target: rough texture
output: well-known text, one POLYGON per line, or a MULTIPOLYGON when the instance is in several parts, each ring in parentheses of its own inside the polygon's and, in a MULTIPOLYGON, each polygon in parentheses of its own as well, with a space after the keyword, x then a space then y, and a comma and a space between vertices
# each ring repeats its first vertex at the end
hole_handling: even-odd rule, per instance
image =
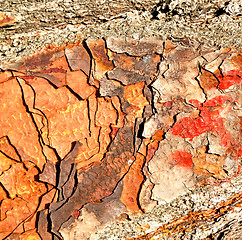
MULTIPOLYGON (((6 50, 2 58, 0 77, 0 220, 0 239, 63 239, 67 240, 82 239, 239 239, 241 235, 241 159, 242 155, 241 138, 241 95, 242 61, 239 39, 234 35, 227 47, 215 37, 216 44, 212 44, 213 36, 207 39, 190 37, 172 37, 169 32, 177 34, 171 22, 189 18, 191 26, 202 20, 212 25, 221 21, 223 16, 233 19, 235 25, 240 21, 239 4, 235 1, 224 3, 219 1, 215 3, 204 2, 203 8, 199 8, 199 1, 185 3, 181 1, 149 2, 125 1, 116 6, 113 1, 107 10, 98 2, 89 1, 88 5, 71 2, 49 2, 45 11, 35 11, 45 6, 41 2, 20 2, 14 10, 20 12, 28 6, 28 14, 18 19, 11 15, 13 1, 3 5, 4 12, 0 19, 1 30, 6 38, 16 37, 22 30, 23 37, 19 41, 20 45, 29 37, 37 41, 27 50, 22 51, 18 58, 6 50), (131 21, 131 27, 142 26, 142 21, 147 23, 146 30, 153 32, 145 37, 137 29, 131 33, 111 32, 117 21, 131 21), (59 32, 64 22, 62 31, 73 32, 75 37, 66 39, 69 44, 65 44, 60 34, 44 30, 50 23, 51 18, 59 32), (152 21, 170 23, 171 28, 163 38, 149 25, 152 21), (27 24, 35 15, 35 21, 45 18, 37 27, 41 34, 29 36, 25 32, 36 27, 27 24), (76 15, 82 23, 88 24, 80 36, 76 15), (51 45, 53 33, 59 38, 58 46, 51 45), (67 15, 63 18, 62 13, 75 8, 74 15, 67 15), (78 30, 65 29, 70 20, 78 30), (48 38, 42 45, 39 41, 42 35, 48 38), (51 9, 56 9, 55 15, 47 13, 51 9), (104 27, 110 23, 110 32, 104 27), (87 32, 95 25, 93 33, 87 32), (45 48, 38 51, 38 44, 45 48), (106 36, 102 38, 92 38, 95 36, 106 36), (150 18, 140 19, 149 14, 150 18), (132 11, 136 7, 135 18, 132 11)), ((8 48, 5 39, 0 43, 8 48)), ((228 34, 220 32, 219 37, 228 34)), ((161 31, 166 29, 165 23, 161 31)))
POLYGON ((197 38, 212 45, 233 46, 241 47, 241 5, 240 1, 234 0, 228 1, 218 0, 214 1, 202 0, 189 1, 179 0, 165 0, 161 1, 157 0, 123 0, 115 1, 101 0, 97 1, 91 0, 85 1, 81 3, 75 0, 49 1, 38 1, 2 0, 0 3, 0 37, 1 41, 0 46, 0 52, 2 60, 13 60, 17 57, 28 56, 41 48, 50 44, 62 45, 90 37, 123 36, 129 36, 136 39, 152 36, 165 40, 172 38, 177 39, 185 37, 197 38))

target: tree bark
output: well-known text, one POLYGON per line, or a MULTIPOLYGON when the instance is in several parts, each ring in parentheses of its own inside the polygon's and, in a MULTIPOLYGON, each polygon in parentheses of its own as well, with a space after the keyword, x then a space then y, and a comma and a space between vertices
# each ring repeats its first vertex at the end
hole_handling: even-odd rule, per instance
POLYGON ((213 3, 205 0, 187 1, 168 0, 163 1, 153 0, 84 1, 21 1, 0 1, 0 105, 0 239, 69 239, 241 239, 242 232, 241 145, 241 84, 242 72, 241 43, 241 5, 236 1, 225 2, 219 0, 213 3))

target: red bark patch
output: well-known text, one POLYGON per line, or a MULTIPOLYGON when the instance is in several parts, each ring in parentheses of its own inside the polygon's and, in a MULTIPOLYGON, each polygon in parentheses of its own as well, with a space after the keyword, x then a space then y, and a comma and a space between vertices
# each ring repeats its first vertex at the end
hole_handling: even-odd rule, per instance
POLYGON ((177 165, 182 167, 191 168, 193 167, 192 155, 190 153, 183 151, 178 151, 174 152, 171 156, 170 164, 171 163, 173 165, 177 165))
POLYGON ((181 136, 183 138, 189 138, 190 141, 192 141, 194 137, 201 135, 203 133, 213 131, 219 134, 221 141, 221 145, 225 147, 230 147, 234 142, 233 138, 227 130, 224 125, 224 119, 220 115, 221 110, 225 107, 226 100, 230 101, 233 99, 223 96, 217 96, 201 105, 200 103, 198 107, 198 100, 194 100, 189 101, 194 104, 201 111, 200 116, 196 118, 192 117, 187 117, 183 118, 176 122, 171 130, 170 130, 172 134, 181 136))
POLYGON ((218 77, 218 78, 220 82, 220 83, 218 87, 219 89, 224 90, 225 90, 232 86, 236 84, 240 84, 241 82, 242 76, 242 72, 238 70, 231 70, 227 72, 222 76, 218 77))

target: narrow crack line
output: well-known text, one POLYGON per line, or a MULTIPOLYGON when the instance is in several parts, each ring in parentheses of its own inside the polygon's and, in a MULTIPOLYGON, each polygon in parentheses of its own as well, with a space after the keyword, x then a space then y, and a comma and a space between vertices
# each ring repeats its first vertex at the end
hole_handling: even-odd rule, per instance
MULTIPOLYGON (((203 56, 200 57, 203 59, 208 63, 209 63, 211 62, 207 62, 209 61, 203 56)), ((206 64, 205 63, 205 65, 206 65, 206 64)))
POLYGON ((89 149, 90 147, 88 142, 88 138, 84 138, 86 144, 89 149))
MULTIPOLYGON (((230 50, 226 53, 221 53, 216 56, 213 60, 209 61, 204 57, 206 56, 201 55, 202 58, 208 63, 210 63, 216 60, 223 55, 227 55, 229 54, 230 50)), ((227 56, 223 56, 225 57, 227 56)), ((218 48, 218 50, 219 50, 219 49, 218 48)))
MULTIPOLYGON (((72 70, 72 69, 68 58, 66 54, 66 47, 64 50, 64 55, 68 66, 70 70, 71 72, 72 70)), ((66 77, 66 73, 65 76, 65 87, 67 84, 66 77)))
MULTIPOLYGON (((40 132, 43 133, 42 129, 46 126, 47 131, 47 135, 46 135, 48 140, 48 144, 50 145, 49 132, 49 122, 47 117, 43 111, 35 107, 37 106, 35 106, 36 100, 36 93, 33 87, 29 84, 23 79, 26 85, 27 85, 32 89, 34 96, 33 103, 33 107, 32 105, 33 109, 34 109, 40 112, 41 113, 37 115, 40 115, 41 116, 43 121, 42 122, 43 126, 40 128, 40 132), (45 123, 44 121, 45 119, 45 123)), ((42 141, 45 146, 46 145, 43 140, 42 138, 42 141)), ((32 114, 37 114, 37 113, 32 112, 32 114)))
MULTIPOLYGON (((24 91, 21 84, 18 79, 18 77, 16 77, 16 80, 19 85, 21 91, 22 97, 23 106, 25 107, 26 111, 29 115, 30 116, 34 126, 35 126, 35 128, 38 134, 38 141, 41 148, 41 151, 47 162, 47 160, 48 160, 45 154, 44 155, 43 147, 41 143, 41 139, 40 141, 41 138, 43 142, 43 140, 41 134, 35 121, 32 113, 29 109, 29 108, 25 101, 24 95, 24 91)), ((41 171, 41 169, 40 171, 39 166, 36 166, 39 171, 40 173, 41 171)), ((33 163, 34 165, 36 164, 34 163, 33 163)))
MULTIPOLYGON (((221 68, 221 67, 224 62, 224 61, 223 59, 218 67, 219 73, 220 73, 222 77, 224 77, 223 72, 221 68)), ((224 94, 224 90, 220 89, 219 86, 221 83, 219 79, 215 76, 218 82, 218 85, 215 87, 223 94, 224 94)))
POLYGON ((98 148, 98 153, 100 153, 101 145, 100 141, 101 133, 101 128, 103 127, 97 127, 99 128, 98 131, 98 138, 97 138, 99 149, 98 148))
MULTIPOLYGON (((55 202, 57 203, 61 203, 61 205, 57 207, 58 208, 51 210, 53 211, 49 211, 50 218, 52 214, 56 212, 60 209, 66 204, 68 204, 66 203, 70 200, 71 196, 65 199, 65 197, 63 200, 55 202)), ((51 222, 52 224, 52 221, 51 222)), ((52 231, 51 232, 52 234, 52 231)))
POLYGON ((70 89, 69 85, 68 85, 63 86, 67 89, 68 89, 69 92, 76 97, 79 101, 84 100, 82 97, 71 88, 70 89))
MULTIPOLYGON (((4 192, 5 192, 8 199, 11 199, 10 194, 8 191, 1 182, 0 180, 0 185, 4 192)), ((1 203, 0 201, 0 205, 1 207, 1 203)), ((9 170, 11 167, 10 165, 10 167, 9 170)), ((3 220, 2 218, 1 221, 3 220)), ((6 169, 6 171, 7 171, 7 170, 6 169)), ((4 170, 4 172, 5 172, 5 171, 4 170)), ((1 176, 1 175, 0 174, 0 176, 1 176)))
POLYGON ((107 155, 105 154, 109 152, 111 144, 113 143, 111 136, 112 130, 111 125, 107 126, 109 127, 110 131, 108 135, 109 135, 110 141, 108 145, 106 147, 106 151, 107 152, 103 154, 103 159, 105 155, 106 156, 107 155))
POLYGON ((118 123, 119 118, 119 114, 118 110, 113 103, 112 99, 110 97, 111 101, 111 104, 115 111, 117 115, 116 122, 115 120, 115 125, 119 124, 118 123))
POLYGON ((75 163, 73 163, 71 167, 72 168, 68 177, 67 181, 66 181, 64 185, 63 183, 62 190, 62 194, 64 197, 63 200, 69 198, 71 198, 74 194, 77 188, 78 184, 77 172, 76 167, 77 164, 75 163), (74 179, 74 185, 71 193, 68 197, 64 196, 64 191, 65 186, 68 182, 69 180, 73 179, 74 179))
POLYGON ((97 127, 96 122, 97 122, 97 118, 98 104, 98 99, 96 96, 95 101, 96 101, 95 104, 95 110, 93 116, 94 114, 93 119, 93 126, 96 127, 97 127))
MULTIPOLYGON (((182 183, 187 190, 192 193, 192 190, 188 187, 187 186, 185 182, 182 182, 182 183)), ((189 180, 191 180, 190 178, 189 180)))
POLYGON ((70 179, 70 178, 72 174, 74 170, 75 172, 74 166, 75 168, 75 163, 71 163, 71 168, 68 176, 67 177, 66 181, 60 186, 58 184, 58 189, 62 188, 61 189, 63 190, 63 188, 70 179))
POLYGON ((139 187, 139 189, 137 195, 137 204, 139 208, 142 212, 142 213, 146 213, 145 212, 142 208, 140 201, 140 196, 143 185, 147 178, 145 174, 144 173, 143 169, 146 164, 146 156, 145 156, 142 154, 145 158, 140 170, 141 173, 143 177, 143 179, 139 187))
MULTIPOLYGON (((87 101, 87 107, 88 113, 87 114, 89 122, 88 125, 89 136, 90 138, 92 134, 91 129, 92 122, 91 115, 90 110, 91 112, 90 107, 90 103, 89 96, 86 101, 87 101)), ((94 123, 93 124, 94 126, 94 123)))
MULTIPOLYGON (((152 109, 152 113, 149 117, 149 118, 155 114, 159 113, 158 112, 158 111, 155 106, 155 99, 154 101, 155 94, 154 90, 155 88, 151 85, 149 85, 147 86, 150 91, 152 96, 151 97, 151 104, 150 104, 152 109)), ((156 88, 156 92, 158 92, 159 96, 161 96, 158 90, 156 88)))
MULTIPOLYGON (((213 75, 213 77, 217 80, 218 84, 216 85, 216 89, 217 89, 222 93, 224 93, 224 91, 220 89, 219 88, 220 83, 221 83, 219 79, 214 73, 209 70, 208 70, 205 68, 201 67, 202 70, 203 68, 203 70, 208 72, 213 75)), ((222 73, 223 72, 219 69, 220 72, 223 77, 222 73)), ((221 62, 220 66, 222 64, 221 62)), ((206 100, 205 103, 207 100, 206 98, 206 100)))
POLYGON ((151 104, 153 112, 153 113, 157 114, 155 113, 158 113, 158 111, 155 106, 155 100, 154 99, 155 93, 158 93, 159 97, 158 98, 162 100, 162 95, 160 91, 158 89, 151 85, 149 85, 148 88, 150 88, 152 95, 153 103, 151 104))
MULTIPOLYGON (((8 136, 3 136, 0 138, 1 139, 5 137, 7 140, 10 146, 12 147, 19 158, 20 162, 24 163, 23 162, 21 156, 14 145, 12 144, 8 136)), ((19 162, 18 160, 14 159, 13 158, 9 156, 1 150, 0 151, 0 152, 6 156, 7 157, 14 161, 19 162)))
MULTIPOLYGON (((166 79, 165 74, 167 72, 170 70, 170 64, 166 64, 167 68, 168 69, 164 70, 165 71, 161 73, 161 76, 165 79, 166 79)), ((165 59, 165 58, 164 57, 164 59, 165 59)))
MULTIPOLYGON (((46 77, 46 75, 51 77, 51 75, 45 74, 31 73, 32 74, 28 76, 34 76, 42 78, 48 82, 48 84, 50 84, 54 89, 58 89, 58 88, 51 80, 46 77)), ((22 77, 17 77, 20 78, 22 77)))
POLYGON ((165 134, 165 136, 167 132, 168 133, 170 129, 172 129, 177 122, 178 122, 177 117, 177 116, 182 113, 179 112, 175 114, 174 114, 173 118, 173 122, 165 134))
POLYGON ((207 94, 205 90, 202 86, 201 83, 198 78, 202 73, 201 72, 201 68, 202 68, 200 64, 198 64, 199 71, 196 77, 194 78, 196 82, 197 82, 205 97, 205 101, 203 102, 206 102, 208 98, 207 94))
MULTIPOLYGON (((0 177, 6 172, 10 170, 13 164, 12 164, 6 169, 4 169, 4 172, 3 170, 1 174, 0 172, 0 177)), ((1 150, 0 152, 2 153, 1 150)), ((0 183, 1 185, 1 180, 0 183)), ((17 163, 17 162, 16 161, 16 163, 17 163)))
POLYGON ((91 85, 93 84, 90 84, 90 80, 93 76, 94 79, 95 64, 95 61, 90 49, 89 48, 85 40, 84 42, 83 40, 82 44, 85 49, 89 55, 90 57, 90 66, 88 79, 88 83, 91 85))

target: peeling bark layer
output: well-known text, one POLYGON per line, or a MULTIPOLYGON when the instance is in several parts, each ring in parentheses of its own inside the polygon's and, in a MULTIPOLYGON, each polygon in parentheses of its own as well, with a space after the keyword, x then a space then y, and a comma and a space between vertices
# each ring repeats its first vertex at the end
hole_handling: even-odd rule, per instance
MULTIPOLYGON (((242 149, 241 144, 241 91, 242 63, 241 52, 232 48, 207 47, 196 40, 186 39, 164 42, 154 38, 140 40, 110 37, 102 39, 89 39, 70 45, 59 47, 50 46, 20 61, 3 63, 0 75, 0 124, 0 208, 0 239, 7 239, 84 239, 102 239, 102 231, 112 222, 128 221, 138 215, 143 215, 162 205, 170 203, 183 196, 206 186, 221 186, 240 179, 242 149)), ((150 228, 150 222, 135 228, 126 237, 119 235, 117 239, 150 239, 155 236, 165 237, 165 233, 185 239, 191 228, 199 228, 208 220, 212 222, 226 213, 236 212, 236 224, 241 213, 241 189, 237 187, 214 208, 185 213, 176 219, 170 217, 164 225, 161 221, 155 229, 150 228)))

